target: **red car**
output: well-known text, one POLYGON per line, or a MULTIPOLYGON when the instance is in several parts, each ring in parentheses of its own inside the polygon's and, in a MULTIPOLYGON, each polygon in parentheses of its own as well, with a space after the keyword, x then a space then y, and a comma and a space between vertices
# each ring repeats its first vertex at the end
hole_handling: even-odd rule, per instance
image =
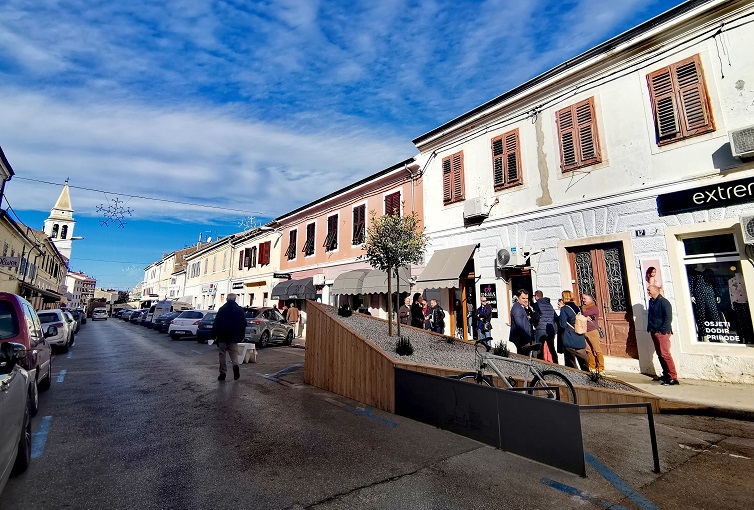
POLYGON ((45 390, 50 387, 52 375, 51 354, 51 348, 46 339, 53 330, 57 334, 57 328, 51 327, 44 331, 37 314, 29 302, 16 294, 0 292, 0 341, 16 343, 24 346, 26 353, 25 359, 19 364, 28 372, 31 379, 30 385, 31 411, 32 416, 36 415, 39 409, 39 389, 45 390))

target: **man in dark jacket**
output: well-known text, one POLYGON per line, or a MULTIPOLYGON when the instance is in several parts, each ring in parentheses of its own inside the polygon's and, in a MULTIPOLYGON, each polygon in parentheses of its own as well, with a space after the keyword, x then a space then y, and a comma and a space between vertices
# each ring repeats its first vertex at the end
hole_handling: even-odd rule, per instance
POLYGON ((232 293, 227 295, 227 301, 218 311, 213 324, 212 333, 217 342, 219 350, 219 373, 218 380, 222 381, 226 379, 226 352, 229 353, 233 367, 234 379, 237 380, 240 376, 240 372, 238 364, 238 343, 244 339, 246 326, 247 325, 243 310, 236 302, 236 295, 232 293))
POLYGON ((511 325, 509 341, 515 345, 519 354, 523 353, 522 347, 532 343, 532 330, 527 311, 529 307, 529 294, 525 289, 520 289, 515 292, 516 300, 511 309, 511 325))
POLYGON ((534 311, 535 333, 534 340, 542 344, 542 349, 538 357, 544 360, 544 349, 548 349, 553 362, 558 364, 558 357, 554 341, 557 330, 555 311, 548 298, 544 297, 542 290, 537 290, 535 293, 536 302, 533 306, 534 311))
POLYGON ((445 313, 441 306, 438 303, 436 299, 431 299, 430 302, 431 307, 429 312, 430 318, 431 330, 437 333, 443 334, 445 325, 445 313))
POLYGON ((663 385, 678 385, 677 374, 672 356, 670 350, 671 344, 670 337, 672 333, 671 325, 672 317, 672 307, 669 301, 661 295, 659 287, 650 284, 648 291, 650 298, 648 310, 648 325, 647 329, 650 333, 664 374, 660 378, 663 385))

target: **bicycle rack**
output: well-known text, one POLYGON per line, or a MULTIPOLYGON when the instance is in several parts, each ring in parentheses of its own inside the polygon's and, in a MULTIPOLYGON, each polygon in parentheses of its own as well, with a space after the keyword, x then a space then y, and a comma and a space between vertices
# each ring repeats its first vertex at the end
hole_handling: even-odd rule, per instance
POLYGON ((645 402, 643 403, 605 404, 597 405, 579 405, 580 410, 587 410, 629 408, 645 407, 647 413, 650 436, 654 466, 653 472, 660 473, 660 467, 659 458, 656 435, 652 408, 650 403, 645 402))

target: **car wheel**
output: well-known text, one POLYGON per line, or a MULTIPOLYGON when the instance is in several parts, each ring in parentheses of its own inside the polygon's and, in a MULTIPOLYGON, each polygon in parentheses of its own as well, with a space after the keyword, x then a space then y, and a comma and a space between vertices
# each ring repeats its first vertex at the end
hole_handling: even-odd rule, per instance
POLYGON ((181 336, 171 333, 170 334, 170 338, 173 340, 178 340, 180 337, 181 336))
POLYGON ((291 345, 293 340, 293 331, 289 331, 287 335, 285 340, 284 345, 291 345))
POLYGON ((69 350, 69 345, 67 342, 61 347, 61 351, 64 353, 68 352, 69 350))
POLYGON ((47 374, 43 381, 38 385, 39 389, 45 391, 49 389, 51 385, 52 371, 52 361, 51 358, 48 364, 48 369, 47 374))
POLYGON ((70 341, 68 345, 71 347, 74 345, 75 339, 75 335, 73 334, 71 334, 70 341))
POLYGON ((31 447, 32 437, 31 414, 31 398, 28 397, 24 417, 23 428, 18 447, 16 459, 12 470, 12 474, 18 474, 23 472, 27 469, 31 462, 31 447))
POLYGON ((263 348, 267 347, 269 343, 270 338, 269 333, 268 331, 264 331, 261 336, 259 343, 260 347, 263 348))
POLYGON ((36 376, 31 382, 29 391, 29 395, 31 408, 30 407, 31 416, 37 416, 39 409, 39 391, 37 379, 38 375, 38 371, 36 376))

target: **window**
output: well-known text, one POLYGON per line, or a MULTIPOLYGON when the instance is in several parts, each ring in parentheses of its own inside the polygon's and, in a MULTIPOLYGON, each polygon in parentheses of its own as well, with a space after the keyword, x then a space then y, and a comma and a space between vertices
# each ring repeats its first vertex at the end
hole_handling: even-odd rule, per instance
POLYGON ((286 256, 288 260, 295 260, 296 256, 297 230, 291 230, 289 233, 289 244, 288 248, 286 252, 286 256))
POLYGON ((271 241, 267 241, 259 245, 259 261, 260 265, 265 265, 270 263, 271 259, 271 241))
POLYGON ((252 267, 251 263, 252 253, 252 248, 247 248, 242 251, 244 252, 243 265, 246 269, 252 267))
POLYGON ((522 184, 521 173, 520 149, 518 128, 493 139, 491 148, 492 152, 493 166, 494 189, 497 191, 506 188, 522 184))
POLYGON ((647 77, 653 110, 657 143, 662 145, 709 132, 714 130, 710 107, 699 55, 694 56, 651 73, 647 77))
POLYGON ((327 236, 324 245, 326 251, 332 251, 337 249, 338 242, 337 238, 338 234, 338 215, 332 215, 327 218, 327 236))
POLYGON ((464 200, 464 174, 463 153, 462 151, 442 159, 443 189, 443 202, 445 205, 464 200))
POLYGON ((222 270, 225 270, 227 267, 227 257, 228 253, 227 252, 223 252, 223 259, 222 270))
POLYGON ((306 242, 303 248, 303 252, 304 252, 306 256, 310 256, 314 254, 315 250, 315 223, 311 223, 306 226, 306 242))
POLYGON ((556 114, 556 119, 560 144, 561 166, 563 173, 578 168, 593 165, 602 162, 599 145, 599 141, 593 97, 560 110, 556 114))
POLYGON ((61 230, 61 239, 65 239, 67 238, 68 226, 64 224, 61 230))
POLYGON ((3 255, 3 257, 7 256, 9 247, 9 244, 6 242, 4 242, 3 255))
POLYGON ((58 224, 54 224, 52 230, 51 238, 58 238, 59 226, 58 224))
POLYGON ((208 264, 209 260, 207 259, 205 259, 204 262, 205 262, 204 267, 204 274, 207 274, 208 270, 208 264))
POLYGON ((355 245, 363 244, 365 240, 365 227, 366 205, 361 205, 353 208, 353 233, 352 244, 355 245))
POLYGON ((400 191, 391 194, 385 195, 385 214, 387 215, 400 214, 401 208, 401 202, 400 191))
POLYGON ((250 263, 249 261, 250 266, 248 267, 256 267, 257 263, 257 247, 252 247, 250 253, 250 263))
POLYGON ((215 255, 213 256, 213 260, 212 271, 215 272, 216 272, 216 269, 217 255, 215 255))
POLYGON ((246 249, 241 249, 239 252, 239 258, 238 269, 241 270, 245 267, 246 253, 246 249))
POLYGON ((746 288, 741 268, 742 262, 733 234, 719 234, 710 236, 683 239, 685 255, 684 260, 698 342, 705 342, 733 344, 754 344, 754 333, 746 288))

